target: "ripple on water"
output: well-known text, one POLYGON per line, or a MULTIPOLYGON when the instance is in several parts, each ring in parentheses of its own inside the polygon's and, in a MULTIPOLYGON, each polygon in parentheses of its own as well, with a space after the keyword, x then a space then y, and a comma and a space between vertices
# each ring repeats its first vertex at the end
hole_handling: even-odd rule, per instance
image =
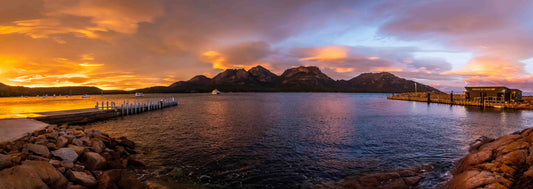
POLYGON ((364 172, 399 168, 412 165, 431 164, 436 168, 422 183, 423 186, 431 186, 447 180, 446 172, 453 166, 454 161, 466 154, 466 145, 480 136, 495 137, 521 130, 527 126, 527 120, 533 117, 529 111, 481 111, 480 109, 449 105, 387 100, 385 94, 313 93, 226 93, 221 95, 213 96, 205 94, 173 94, 180 102, 180 106, 157 111, 93 124, 89 127, 101 130, 115 136, 125 136, 139 143, 143 158, 153 167, 182 168, 186 177, 197 182, 210 182, 213 186, 274 188, 285 187, 297 187, 303 184, 337 181, 347 176, 364 172))

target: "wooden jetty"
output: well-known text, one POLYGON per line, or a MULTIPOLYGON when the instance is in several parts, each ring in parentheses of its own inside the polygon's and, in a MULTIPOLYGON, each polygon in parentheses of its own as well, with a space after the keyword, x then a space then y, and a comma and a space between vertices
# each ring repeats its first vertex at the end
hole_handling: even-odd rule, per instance
POLYGON ((422 93, 418 92, 419 93, 403 93, 387 97, 387 99, 396 100, 415 101, 419 102, 436 103, 456 105, 485 107, 512 109, 533 109, 533 106, 525 103, 515 102, 508 102, 486 98, 482 99, 466 100, 463 95, 441 94, 422 93))
POLYGON ((62 124, 66 123, 71 124, 85 124, 117 117, 125 116, 158 110, 178 105, 178 102, 173 98, 169 98, 167 99, 160 99, 134 100, 131 104, 129 100, 124 100, 122 105, 118 105, 113 101, 107 101, 97 102, 94 108, 53 112, 37 113, 43 116, 32 118, 49 124, 62 124))

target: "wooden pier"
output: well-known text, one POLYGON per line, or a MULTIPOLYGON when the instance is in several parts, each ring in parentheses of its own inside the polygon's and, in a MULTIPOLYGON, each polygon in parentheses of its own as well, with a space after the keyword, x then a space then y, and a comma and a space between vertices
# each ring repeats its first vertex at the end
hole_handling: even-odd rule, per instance
POLYGON ((434 103, 448 104, 455 105, 471 106, 486 107, 496 108, 515 109, 533 109, 533 107, 527 104, 515 102, 509 103, 511 102, 506 102, 497 100, 489 99, 488 98, 483 100, 479 99, 473 100, 466 100, 459 95, 454 95, 453 97, 449 94, 435 94, 413 93, 409 94, 405 93, 404 94, 400 94, 392 96, 387 97, 387 99, 396 100, 415 101, 419 102, 434 103))
POLYGON ((117 117, 125 116, 158 110, 178 105, 178 102, 173 98, 169 98, 167 99, 158 99, 136 100, 132 101, 126 100, 120 105, 113 101, 107 101, 97 102, 94 108, 63 111, 54 112, 38 113, 44 116, 32 118, 49 124, 85 124, 117 117))

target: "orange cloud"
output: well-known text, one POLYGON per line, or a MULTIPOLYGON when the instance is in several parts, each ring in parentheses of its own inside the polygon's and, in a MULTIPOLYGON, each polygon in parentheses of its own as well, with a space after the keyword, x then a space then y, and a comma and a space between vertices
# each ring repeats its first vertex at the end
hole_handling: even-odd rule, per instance
POLYGON ((300 58, 299 61, 312 61, 325 62, 333 60, 342 59, 346 58, 349 51, 349 49, 345 47, 337 46, 324 46, 326 47, 322 47, 314 49, 310 52, 311 56, 309 57, 300 58))
POLYGON ((215 51, 208 51, 203 53, 201 58, 202 60, 203 61, 211 63, 213 68, 218 69, 222 69, 224 70, 230 68, 224 65, 228 63, 226 63, 226 58, 222 54, 215 51))
POLYGON ((478 76, 493 76, 514 77, 522 75, 526 73, 524 69, 524 64, 520 62, 507 59, 490 57, 477 57, 470 60, 462 69, 444 72, 441 74, 450 75, 478 76))

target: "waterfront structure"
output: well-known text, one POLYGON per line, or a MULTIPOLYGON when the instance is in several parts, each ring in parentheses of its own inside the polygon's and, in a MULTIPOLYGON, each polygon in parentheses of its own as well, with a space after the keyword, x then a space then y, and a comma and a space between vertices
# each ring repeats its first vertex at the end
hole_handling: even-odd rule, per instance
POLYGON ((465 95, 465 100, 481 101, 482 99, 487 100, 493 101, 512 102, 518 102, 522 100, 522 91, 518 89, 510 89, 506 87, 502 86, 489 86, 485 87, 465 87, 466 90, 465 95))

